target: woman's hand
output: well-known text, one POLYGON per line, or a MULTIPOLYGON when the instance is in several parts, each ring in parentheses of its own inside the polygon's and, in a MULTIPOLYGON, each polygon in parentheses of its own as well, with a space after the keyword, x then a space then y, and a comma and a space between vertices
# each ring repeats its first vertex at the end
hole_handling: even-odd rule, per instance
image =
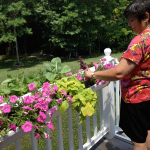
POLYGON ((92 75, 93 71, 86 71, 85 73, 85 77, 90 78, 92 78, 92 75))

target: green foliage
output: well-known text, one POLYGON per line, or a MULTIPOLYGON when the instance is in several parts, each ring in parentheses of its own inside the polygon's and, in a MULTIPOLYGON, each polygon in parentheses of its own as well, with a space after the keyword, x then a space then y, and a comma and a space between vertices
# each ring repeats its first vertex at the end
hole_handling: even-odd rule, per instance
POLYGON ((53 58, 51 62, 51 65, 47 63, 45 63, 43 64, 47 67, 46 71, 47 73, 45 75, 46 78, 50 81, 56 80, 60 78, 62 76, 60 75, 71 71, 71 68, 67 65, 66 65, 62 67, 61 66, 61 60, 58 56, 57 58, 53 58))

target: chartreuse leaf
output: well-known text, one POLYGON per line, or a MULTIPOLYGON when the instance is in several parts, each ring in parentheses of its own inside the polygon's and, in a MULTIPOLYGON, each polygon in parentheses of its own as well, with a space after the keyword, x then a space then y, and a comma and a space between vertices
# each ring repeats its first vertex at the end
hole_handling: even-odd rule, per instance
POLYGON ((59 110, 61 114, 63 114, 69 106, 69 104, 68 103, 64 101, 65 102, 62 102, 58 109, 59 110))
POLYGON ((8 79, 4 80, 1 84, 2 85, 7 83, 12 82, 12 79, 8 79))
POLYGON ((88 116, 92 116, 93 115, 95 111, 93 107, 90 103, 87 103, 85 107, 81 107, 81 111, 84 117, 85 115, 87 117, 88 116))

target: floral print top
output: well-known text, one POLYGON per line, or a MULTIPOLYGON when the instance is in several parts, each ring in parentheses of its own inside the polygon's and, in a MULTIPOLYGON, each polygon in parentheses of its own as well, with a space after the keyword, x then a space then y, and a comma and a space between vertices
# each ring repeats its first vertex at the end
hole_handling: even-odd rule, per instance
POLYGON ((137 64, 137 66, 126 76, 120 81, 121 83, 121 88, 122 96, 123 100, 127 103, 139 103, 141 102, 150 100, 150 32, 149 30, 145 30, 139 35, 132 39, 127 49, 121 57, 120 60, 123 58, 128 59, 137 64))

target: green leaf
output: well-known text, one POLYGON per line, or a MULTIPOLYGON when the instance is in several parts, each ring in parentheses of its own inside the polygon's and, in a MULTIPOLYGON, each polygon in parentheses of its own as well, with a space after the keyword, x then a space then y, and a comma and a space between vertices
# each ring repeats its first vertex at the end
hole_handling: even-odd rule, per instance
POLYGON ((63 66, 61 71, 59 72, 62 73, 66 73, 71 71, 71 69, 68 65, 64 65, 66 66, 63 66))
POLYGON ((70 105, 66 102, 62 102, 58 109, 62 115, 65 111, 66 111, 69 106, 70 105))
POLYGON ((56 69, 56 71, 60 72, 61 70, 61 59, 58 57, 54 58, 51 60, 51 66, 56 69))
POLYGON ((49 72, 44 75, 49 81, 50 81, 54 80, 57 75, 58 74, 54 74, 49 72))
POLYGON ((44 63, 44 65, 45 65, 47 69, 52 70, 51 67, 51 65, 47 63, 44 63))
POLYGON ((12 82, 14 80, 10 79, 8 79, 4 80, 1 84, 1 85, 12 82))

